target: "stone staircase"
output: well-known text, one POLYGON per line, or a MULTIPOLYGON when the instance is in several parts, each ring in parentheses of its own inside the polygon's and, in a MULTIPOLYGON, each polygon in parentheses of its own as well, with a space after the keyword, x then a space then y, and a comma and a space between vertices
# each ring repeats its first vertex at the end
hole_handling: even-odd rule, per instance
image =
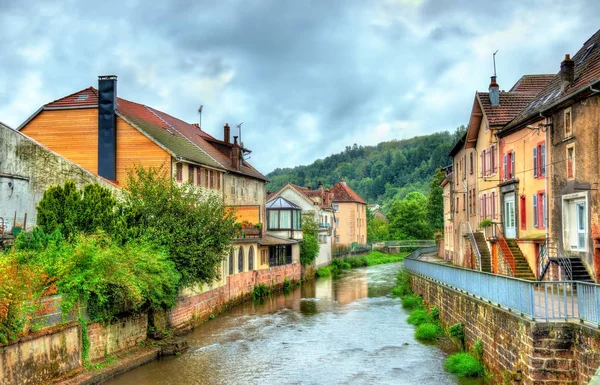
POLYGON ((568 263, 570 264, 570 269, 567 270, 570 271, 571 277, 568 277, 569 280, 591 283, 595 283, 592 278, 589 274, 586 268, 580 258, 574 257, 566 258, 559 262, 559 264, 568 263))
POLYGON ((514 258, 515 262, 515 269, 514 273, 516 278, 527 280, 537 280, 529 265, 527 261, 523 255, 517 243, 514 239, 506 239, 506 242, 514 258))
POLYGON ((491 273, 492 271, 491 260, 491 256, 490 251, 484 236, 483 232, 474 232, 473 235, 481 256, 481 271, 491 273))

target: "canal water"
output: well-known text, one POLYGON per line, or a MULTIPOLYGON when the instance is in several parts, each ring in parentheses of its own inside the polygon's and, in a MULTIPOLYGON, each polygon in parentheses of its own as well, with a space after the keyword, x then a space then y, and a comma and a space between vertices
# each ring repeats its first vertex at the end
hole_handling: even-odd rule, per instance
POLYGON ((177 357, 169 357, 138 368, 106 383, 112 385, 150 385, 183 384, 187 385, 246 384, 448 384, 474 385, 480 382, 461 379, 444 371, 443 362, 447 355, 437 344, 422 344, 414 339, 414 326, 406 323, 408 313, 401 308, 399 299, 390 297, 389 293, 395 282, 395 276, 402 264, 389 264, 347 271, 337 278, 320 278, 293 289, 290 293, 274 295, 260 303, 249 302, 238 306, 197 328, 186 336, 190 346, 189 350, 177 357))

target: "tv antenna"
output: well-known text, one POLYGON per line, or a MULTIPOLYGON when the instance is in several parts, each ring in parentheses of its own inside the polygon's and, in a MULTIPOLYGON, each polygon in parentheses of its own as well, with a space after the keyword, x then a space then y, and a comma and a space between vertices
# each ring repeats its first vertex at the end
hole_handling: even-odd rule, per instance
POLYGON ((201 129, 201 119, 203 107, 203 105, 200 105, 198 109, 199 117, 199 126, 201 129))
POLYGON ((237 123, 238 133, 240 144, 240 146, 243 147, 242 143, 242 139, 241 130, 243 122, 242 122, 238 124, 237 123))
POLYGON ((494 76, 496 76, 496 64, 495 59, 496 55, 499 50, 496 50, 493 54, 493 62, 494 72, 494 76))

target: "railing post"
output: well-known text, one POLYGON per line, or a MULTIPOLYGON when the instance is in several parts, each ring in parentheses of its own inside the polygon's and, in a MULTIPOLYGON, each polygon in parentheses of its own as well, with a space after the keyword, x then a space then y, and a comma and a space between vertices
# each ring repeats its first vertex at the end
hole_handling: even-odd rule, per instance
POLYGON ((536 317, 535 300, 535 288, 534 283, 530 283, 529 286, 530 310, 532 319, 535 319, 536 317))

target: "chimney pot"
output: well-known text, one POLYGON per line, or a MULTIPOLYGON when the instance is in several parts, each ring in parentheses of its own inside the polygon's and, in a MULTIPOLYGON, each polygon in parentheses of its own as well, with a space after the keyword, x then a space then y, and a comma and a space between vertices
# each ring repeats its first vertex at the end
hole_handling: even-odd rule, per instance
POLYGON ((491 81, 489 87, 489 97, 491 106, 494 107, 499 106, 500 104, 499 96, 500 92, 499 90, 499 86, 496 81, 496 75, 492 76, 491 77, 491 81))
POLYGON ((575 65, 574 61, 570 58, 570 54, 565 54, 565 59, 561 63, 560 73, 561 81, 561 92, 564 92, 574 80, 574 69, 575 65))
POLYGON ((98 76, 98 175, 112 181, 116 181, 116 148, 117 144, 116 125, 117 93, 117 76, 113 75, 98 76))
POLYGON ((226 124, 225 122, 224 129, 224 142, 228 144, 230 144, 230 127, 227 122, 226 124))
POLYGON ((240 168, 240 148, 237 141, 238 136, 234 136, 234 142, 231 153, 232 167, 239 171, 240 168))

